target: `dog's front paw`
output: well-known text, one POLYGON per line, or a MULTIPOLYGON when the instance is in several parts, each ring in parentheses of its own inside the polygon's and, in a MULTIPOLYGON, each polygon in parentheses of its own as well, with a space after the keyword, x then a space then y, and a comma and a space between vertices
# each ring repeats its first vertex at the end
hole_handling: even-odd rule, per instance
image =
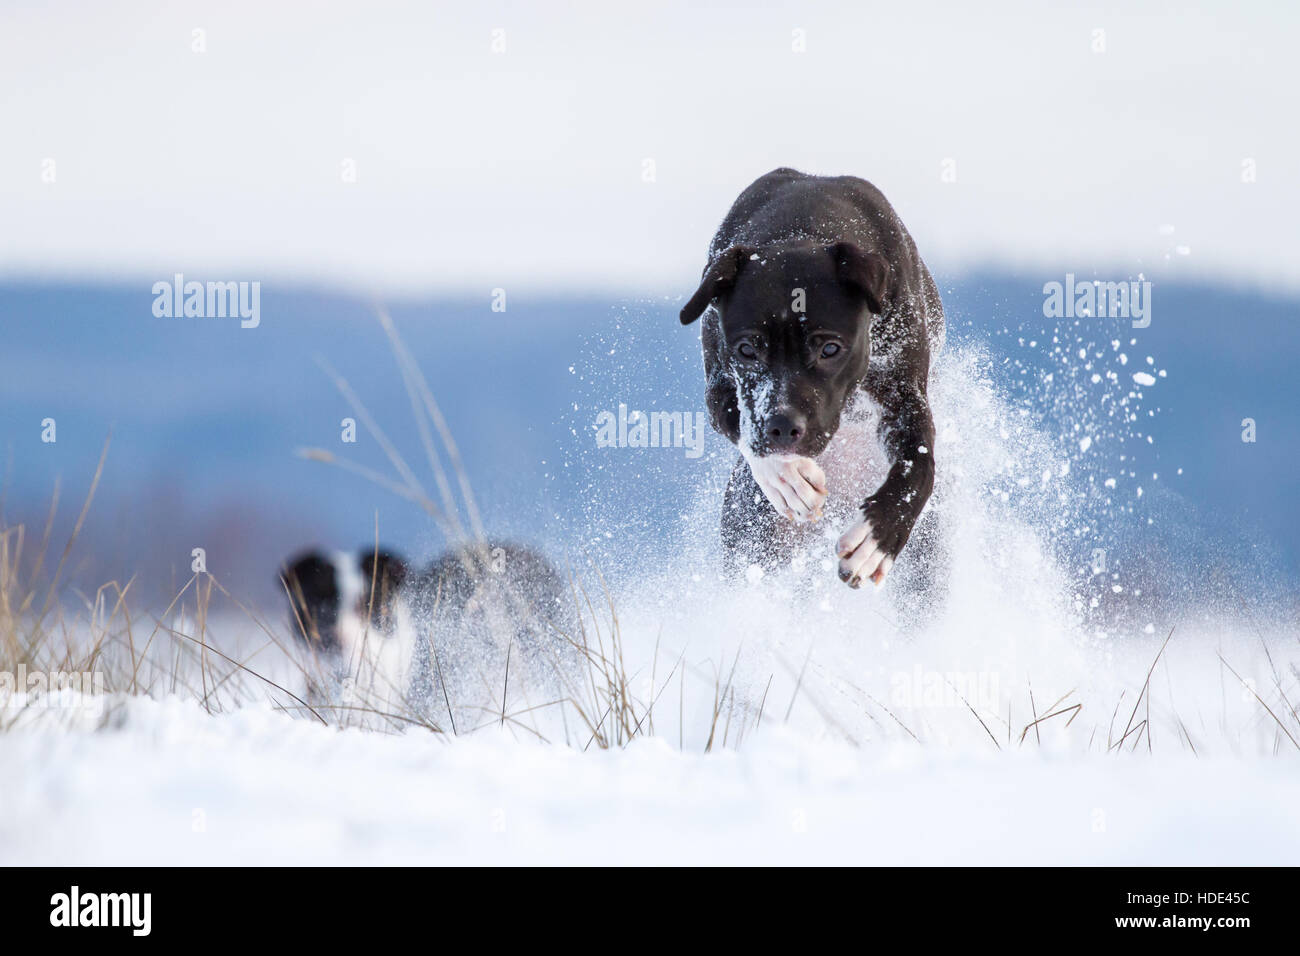
POLYGON ((759 458, 746 456, 753 477, 760 489, 778 513, 793 521, 815 520, 821 517, 822 509, 828 494, 824 472, 814 459, 804 457, 771 455, 759 458))
POLYGON ((838 571, 840 579, 857 589, 865 577, 877 585, 881 585, 910 534, 910 526, 902 527, 900 521, 890 521, 869 503, 863 520, 852 525, 837 541, 837 555, 840 559, 838 571))

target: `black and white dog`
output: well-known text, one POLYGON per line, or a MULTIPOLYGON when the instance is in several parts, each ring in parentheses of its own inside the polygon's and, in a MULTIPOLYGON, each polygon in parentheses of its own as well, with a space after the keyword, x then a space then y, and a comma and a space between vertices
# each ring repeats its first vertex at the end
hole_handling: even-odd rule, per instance
POLYGON ((307 701, 317 706, 340 704, 390 707, 408 700, 417 640, 410 605, 402 592, 409 571, 403 558, 390 551, 369 549, 357 552, 303 552, 280 569, 279 580, 290 604, 290 632, 311 651, 311 666, 307 671, 307 701))
POLYGON ((708 405, 714 427, 742 451, 725 492, 722 538, 731 568, 780 565, 807 535, 799 526, 819 519, 832 492, 850 496, 857 513, 836 542, 839 577, 856 589, 864 578, 881 583, 911 535, 931 494, 935 479, 934 426, 927 398, 929 363, 944 341, 944 315, 938 291, 906 228, 882 194, 868 182, 851 176, 819 177, 782 167, 761 177, 740 194, 714 236, 701 283, 679 314, 684 325, 704 316, 702 339, 708 405), (888 469, 874 491, 860 471, 844 475, 845 488, 831 489, 819 458, 830 454, 842 422, 873 416, 888 469))
POLYGON ((309 694, 318 702, 351 695, 372 703, 448 706, 473 681, 499 687, 488 674, 512 665, 513 680, 553 686, 574 675, 580 639, 573 600, 566 582, 542 554, 521 545, 500 543, 451 549, 418 574, 394 551, 369 549, 353 552, 305 552, 288 561, 280 572, 280 582, 289 601, 291 633, 312 651, 321 673, 309 681, 309 694))

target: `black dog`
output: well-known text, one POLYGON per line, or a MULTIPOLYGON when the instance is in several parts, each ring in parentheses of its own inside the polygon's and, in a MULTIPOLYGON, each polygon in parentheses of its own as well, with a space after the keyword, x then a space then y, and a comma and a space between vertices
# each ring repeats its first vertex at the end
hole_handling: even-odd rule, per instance
POLYGON ((794 540, 789 523, 819 518, 828 493, 824 471, 818 462, 859 394, 870 398, 878 408, 878 435, 890 465, 878 489, 858 488, 861 517, 838 538, 839 577, 855 588, 867 577, 880 584, 909 538, 935 484, 934 426, 926 394, 930 360, 944 342, 944 316, 937 288, 900 218, 876 187, 856 177, 818 177, 782 167, 760 178, 740 195, 715 234, 700 287, 680 312, 683 325, 705 315, 702 333, 708 404, 714 427, 742 450, 725 495, 722 538, 733 568, 755 560, 770 565, 785 559, 794 540), (763 495, 774 509, 755 505, 763 495))

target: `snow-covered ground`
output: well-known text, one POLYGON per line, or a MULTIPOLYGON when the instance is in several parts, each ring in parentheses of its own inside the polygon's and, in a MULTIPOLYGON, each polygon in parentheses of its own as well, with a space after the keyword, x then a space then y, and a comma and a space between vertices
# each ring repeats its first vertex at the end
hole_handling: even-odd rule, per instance
POLYGON ((335 730, 258 707, 211 718, 193 701, 135 699, 119 708, 107 731, 33 731, 0 737, 0 759, 11 771, 0 780, 0 861, 11 864, 491 863, 1190 864, 1294 864, 1300 857, 1300 776, 1293 762, 1226 756, 1049 756, 1036 751, 957 753, 902 743, 861 749, 774 726, 753 736, 738 752, 683 753, 663 739, 641 739, 622 751, 582 753, 493 730, 450 742, 420 731, 397 736, 335 730))
MULTIPOLYGON (((966 609, 914 634, 896 629, 885 592, 828 588, 818 603, 795 602, 761 582, 728 593, 709 581, 647 586, 619 610, 623 666, 639 730, 626 742, 609 719, 601 727, 612 746, 604 750, 573 708, 554 705, 516 676, 507 695, 506 722, 490 715, 469 733, 392 725, 389 731, 324 726, 279 692, 246 675, 238 694, 167 693, 164 679, 150 696, 67 697, 59 708, 32 707, 0 738, 0 863, 957 863, 1293 864, 1300 859, 1300 755, 1293 711, 1300 651, 1293 633, 1181 622, 1168 632, 1100 638, 1073 630, 1014 573, 965 592, 955 573, 953 598, 966 609)), ((295 687, 293 666, 268 650, 240 657, 285 687, 295 687)), ((231 649, 234 619, 209 621, 208 642, 231 649)), ((583 700, 590 720, 603 713, 609 697, 583 700)))

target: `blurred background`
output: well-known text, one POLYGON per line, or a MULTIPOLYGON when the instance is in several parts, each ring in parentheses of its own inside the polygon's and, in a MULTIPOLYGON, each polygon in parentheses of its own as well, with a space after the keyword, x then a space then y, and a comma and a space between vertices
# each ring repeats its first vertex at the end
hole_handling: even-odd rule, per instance
POLYGON ((1300 9, 1272 3, 997 4, 997 12, 960 3, 665 3, 621 9, 593 3, 6 3, 0 11, 0 518, 41 529, 57 487, 56 545, 69 533, 110 431, 112 444, 71 577, 82 588, 139 575, 138 591, 163 600, 190 576, 190 549, 205 547, 210 571, 251 600, 272 600, 279 560, 302 546, 357 547, 374 536, 417 555, 444 544, 424 512, 357 476, 294 455, 310 445, 383 469, 384 455, 362 428, 355 446, 339 440, 350 409, 319 363, 343 374, 413 465, 421 458, 410 409, 374 308, 383 303, 426 374, 459 443, 489 529, 565 555, 630 535, 638 548, 724 477, 733 452, 712 434, 701 461, 668 449, 597 449, 593 423, 605 409, 703 410, 697 327, 681 329, 675 312, 694 288, 712 232, 739 190, 774 166, 869 178, 893 201, 941 286, 954 341, 987 350, 989 374, 1060 439, 1077 475, 1118 476, 1135 526, 1156 513, 1178 525, 1164 554, 1194 570, 1244 564, 1293 593, 1300 574, 1298 483, 1300 323, 1300 135, 1292 118, 1300 75, 1292 50, 1300 9), (1069 346, 1123 350, 1167 373, 1150 392, 1159 423, 1080 450, 1070 434, 1087 391, 1059 403, 1059 322, 1043 317, 1043 285, 1066 277, 1152 282, 1151 326, 1100 318, 1071 322, 1069 346), (186 280, 260 282, 260 322, 155 316, 153 283, 186 280), (43 419, 57 421, 57 442, 42 441, 43 419), (1255 421, 1256 442, 1242 442, 1243 419, 1255 421))

